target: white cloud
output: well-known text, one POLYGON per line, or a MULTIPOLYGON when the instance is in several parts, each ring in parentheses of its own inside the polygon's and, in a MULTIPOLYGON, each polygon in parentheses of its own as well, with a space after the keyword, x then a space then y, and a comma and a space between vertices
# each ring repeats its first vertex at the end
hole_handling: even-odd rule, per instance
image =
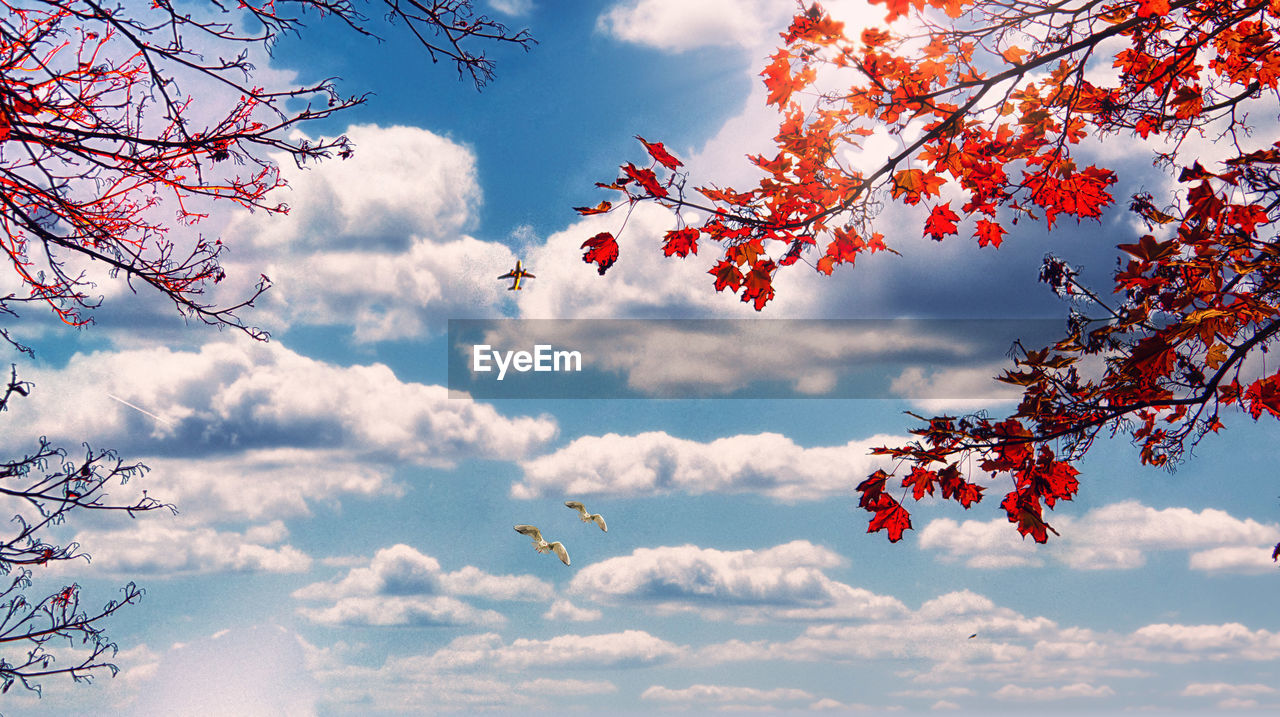
POLYGON ((123 530, 87 530, 79 532, 75 538, 93 558, 90 566, 58 564, 50 572, 73 572, 77 574, 147 575, 150 579, 219 572, 249 572, 294 573, 309 570, 312 559, 290 544, 277 545, 287 537, 287 531, 281 521, 252 527, 241 533, 190 525, 180 516, 167 518, 150 517, 136 521, 123 530))
POLYGON ((56 440, 71 442, 90 434, 98 442, 135 453, 149 450, 162 455, 178 452, 185 456, 274 448, 351 449, 364 457, 443 466, 474 456, 516 458, 555 435, 555 424, 549 417, 504 419, 492 406, 465 399, 448 399, 445 387, 401 382, 385 364, 340 367, 303 356, 275 343, 264 344, 240 340, 209 343, 194 352, 157 348, 74 355, 64 369, 32 371, 37 388, 30 399, 11 408, 15 416, 56 440), (107 396, 112 394, 164 419, 162 423, 107 396))
POLYGON ((449 139, 415 127, 354 125, 345 132, 356 144, 355 156, 302 169, 281 160, 282 176, 291 186, 276 197, 290 205, 289 215, 241 214, 223 234, 236 251, 226 262, 231 281, 223 293, 228 296, 245 292, 245 282, 264 272, 275 285, 260 301, 256 321, 279 328, 290 324, 351 325, 358 342, 417 336, 442 329, 445 318, 500 315, 507 293, 495 278, 516 260, 510 249, 500 243, 481 241, 462 234, 473 223, 481 200, 473 151, 449 139))
POLYGON ((532 0, 487 0, 489 5, 497 12, 512 16, 520 16, 527 15, 533 8, 533 4, 532 0))
POLYGON ((687 653, 687 649, 640 630, 626 630, 621 632, 586 635, 566 634, 543 640, 518 638, 507 644, 495 633, 466 636, 453 640, 450 644, 430 655, 401 658, 390 663, 395 669, 422 670, 480 670, 497 669, 513 671, 560 668, 626 668, 651 666, 669 663, 687 653))
POLYGON ((881 465, 881 459, 870 456, 871 447, 903 441, 902 437, 879 435, 840 446, 803 448, 785 436, 774 433, 732 436, 704 443, 675 437, 657 430, 627 437, 614 434, 581 437, 550 454, 523 462, 524 479, 512 486, 511 494, 518 498, 533 498, 550 494, 641 496, 683 492, 691 494, 716 493, 760 493, 785 502, 813 500, 849 493, 850 476, 868 475, 881 465))
POLYGON ((1189 567, 1194 570, 1219 573, 1254 574, 1267 574, 1277 570, 1276 563, 1271 556, 1275 546, 1227 546, 1196 552, 1190 555, 1189 567))
POLYGON ((849 703, 843 702, 830 698, 823 698, 812 703, 807 707, 811 711, 865 711, 873 709, 870 705, 859 703, 849 703))
POLYGON ((890 391, 906 398, 917 408, 934 413, 969 411, 980 409, 995 410, 1022 396, 1017 388, 995 381, 993 377, 1000 374, 1009 365, 992 363, 974 367, 927 370, 918 366, 907 367, 891 381, 890 391))
POLYGON ((732 46, 754 48, 778 39, 776 33, 784 30, 796 6, 786 0, 700 0, 696 2, 683 2, 679 0, 622 0, 598 18, 597 28, 623 41, 675 52, 709 46, 732 46))
POLYGON ((308 619, 323 624, 370 625, 492 625, 504 623, 505 618, 493 611, 477 609, 456 597, 477 597, 494 600, 550 600, 554 592, 549 584, 530 575, 492 575, 471 565, 452 572, 444 572, 436 559, 404 544, 398 544, 378 551, 366 567, 354 567, 341 579, 307 585, 292 592, 296 599, 332 602, 331 606, 319 608, 303 607, 297 611, 308 619))
POLYGON ((332 606, 320 608, 299 608, 298 613, 308 620, 322 625, 367 626, 454 626, 469 625, 494 626, 503 624, 507 619, 496 611, 479 609, 454 598, 442 595, 420 596, 371 595, 339 598, 332 606))
POLYGON ((1005 700, 1034 701, 1050 701, 1074 698, 1094 698, 1111 696, 1115 694, 1114 690, 1105 685, 1095 686, 1085 683, 1075 683, 1070 685, 1058 686, 1042 686, 1030 687, 1008 684, 995 691, 992 696, 998 699, 1005 700))
POLYGON ((588 622, 601 619, 603 613, 599 610, 579 607, 567 600, 560 599, 555 601, 543 615, 544 619, 556 621, 588 622))
POLYGON ((541 678, 533 680, 525 681, 516 685, 516 689, 529 693, 556 695, 586 695, 609 694, 617 691, 616 685, 607 681, 592 681, 572 679, 560 679, 541 678))
POLYGON ((757 620, 764 614, 777 619, 878 619, 906 612, 900 601, 831 580, 821 570, 843 564, 843 558, 827 549, 805 541, 795 541, 764 550, 721 551, 692 545, 637 549, 630 555, 606 559, 583 568, 573 579, 568 591, 602 602, 627 602, 649 606, 660 612, 694 611, 715 619, 757 620))
POLYGON ((186 514, 203 519, 283 517, 308 513, 310 504, 334 502, 340 495, 394 495, 401 490, 390 481, 393 465, 451 466, 468 457, 519 458, 556 435, 556 424, 549 416, 504 418, 492 405, 448 397, 445 387, 402 382, 383 364, 341 367, 302 356, 276 343, 263 344, 242 340, 208 343, 195 352, 154 348, 75 354, 64 368, 29 371, 36 387, 29 398, 10 407, 11 418, 28 429, 0 433, 0 448, 21 450, 43 433, 56 444, 72 446, 89 437, 95 447, 110 447, 153 468, 151 474, 128 485, 177 504, 186 514), (128 407, 112 395, 143 410, 128 407))
POLYGON ((1185 625, 1164 623, 1147 625, 1134 631, 1126 643, 1134 648, 1131 652, 1134 658, 1153 661, 1181 663, 1202 660, 1244 660, 1263 661, 1280 659, 1280 633, 1268 631, 1264 629, 1252 630, 1242 624, 1233 622, 1222 624, 1185 625))
POLYGON ((1189 683, 1180 694, 1187 697, 1220 696, 1224 695, 1239 697, 1254 695, 1273 694, 1277 692, 1276 688, 1261 684, 1235 684, 1219 682, 1215 683, 1189 683))
POLYGON ((686 688, 673 689, 657 685, 650 686, 640 695, 641 699, 664 702, 681 703, 720 703, 731 702, 758 703, 783 702, 813 699, 813 695, 805 690, 790 688, 775 688, 767 690, 750 687, 703 684, 696 684, 686 688))
POLYGON ((1043 565, 1043 556, 1048 556, 1077 570, 1133 569, 1145 565, 1147 552, 1162 550, 1200 550, 1189 557, 1190 569, 1218 572, 1261 573, 1272 567, 1269 547, 1280 539, 1280 527, 1234 517, 1224 511, 1206 508, 1198 512, 1185 508, 1155 509, 1130 500, 1091 510, 1079 519, 1064 515, 1053 520, 1060 535, 1043 548, 1021 538, 1007 521, 1001 517, 988 521, 956 521, 944 518, 931 521, 920 532, 920 548, 941 551, 943 560, 963 560, 972 568, 1005 568, 1043 565))
POLYGON ((1040 566, 1043 562, 1035 544, 1026 542, 1006 520, 977 521, 969 520, 958 522, 948 517, 931 521, 920 530, 918 545, 921 550, 941 550, 942 559, 949 561, 964 559, 969 568, 998 568, 1040 566))

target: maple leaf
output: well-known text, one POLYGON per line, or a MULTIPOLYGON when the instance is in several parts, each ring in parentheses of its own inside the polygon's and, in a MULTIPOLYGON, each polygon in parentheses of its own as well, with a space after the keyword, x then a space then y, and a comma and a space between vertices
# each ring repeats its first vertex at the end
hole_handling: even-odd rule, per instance
POLYGON ((677 169, 684 164, 669 153, 661 142, 650 143, 637 134, 636 137, 643 145, 652 158, 660 164, 673 171, 677 169))
POLYGON ((1002 237, 1006 232, 1002 226, 995 222, 984 219, 979 219, 976 224, 975 236, 980 247, 991 246, 998 248, 1002 241, 1002 237))
POLYGON ((574 207, 573 209, 582 215, 591 215, 605 213, 612 209, 612 204, 608 201, 603 201, 594 207, 574 207))
POLYGON ((892 197, 897 198, 902 195, 904 203, 911 205, 918 204, 923 196, 938 196, 940 187, 946 182, 943 178, 934 174, 915 169, 897 171, 893 176, 892 197))
POLYGON ((608 232, 602 232, 585 241, 580 248, 589 250, 583 254, 583 262, 588 263, 598 263, 598 271, 602 276, 615 263, 619 254, 619 247, 613 235, 608 232))
POLYGON ((1259 418, 1264 409, 1280 419, 1280 374, 1276 374, 1269 377, 1261 379, 1251 384, 1245 392, 1244 397, 1249 406, 1249 413, 1255 420, 1259 418))
POLYGON ((662 198, 667 197, 669 193, 666 188, 659 183, 653 171, 645 168, 637 168, 632 163, 628 163, 621 168, 627 177, 641 185, 646 192, 651 196, 657 198, 662 198))
POLYGON ((758 311, 762 310, 766 303, 773 298, 775 293, 772 283, 772 273, 776 266, 773 261, 758 261, 745 278, 741 298, 743 302, 753 301, 754 308, 758 311))
POLYGON ((683 229, 668 231, 664 239, 664 256, 670 256, 675 254, 683 258, 690 253, 698 254, 697 240, 700 234, 697 228, 687 227, 683 229))
POLYGON ((741 285, 744 278, 736 263, 728 260, 722 260, 713 267, 708 273, 712 274, 716 278, 715 283, 715 289, 722 292, 726 287, 736 292, 741 285))
POLYGON ((902 486, 912 488, 913 498, 918 501, 922 499, 926 492, 931 496, 934 492, 934 488, 933 484, 937 478, 937 473, 924 469, 919 466, 913 466, 911 473, 902 479, 902 486))
POLYGON ((786 105, 794 92, 806 86, 812 82, 816 75, 812 68, 806 67, 799 72, 793 75, 791 71, 791 55, 784 49, 780 49, 770 58, 774 61, 760 74, 765 78, 765 86, 770 91, 765 103, 779 107, 786 105))
POLYGON ((882 500, 877 503, 874 509, 874 515, 869 523, 867 533, 873 533, 885 529, 890 542, 898 542, 902 537, 903 531, 912 528, 909 512, 895 500, 887 495, 883 495, 882 500))
POLYGON ((958 230, 956 223, 961 219, 950 207, 950 202, 934 206, 925 224, 924 231, 936 241, 941 241, 945 236, 957 234, 958 230))
POLYGON ((1165 16, 1169 12, 1171 8, 1169 0, 1138 0, 1138 16, 1143 17, 1165 16))

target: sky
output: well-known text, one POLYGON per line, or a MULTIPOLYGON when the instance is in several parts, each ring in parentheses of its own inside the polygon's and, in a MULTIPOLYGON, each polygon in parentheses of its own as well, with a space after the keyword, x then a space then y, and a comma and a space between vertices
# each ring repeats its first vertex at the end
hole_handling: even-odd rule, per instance
MULTIPOLYGON (((229 248, 225 299, 267 274, 276 285, 245 319, 272 332, 270 343, 181 321, 160 300, 105 281, 96 325, 77 332, 30 313, 8 324, 37 354, 7 357, 36 389, 7 412, 0 450, 13 455, 43 435, 73 451, 85 441, 151 468, 118 494, 142 489, 178 506, 178 515, 82 516, 64 528, 93 558, 36 574, 37 587, 78 581, 86 604, 109 601, 128 580, 146 588, 144 601, 111 619, 121 673, 83 685, 46 680, 43 695, 10 693, 0 711, 60 715, 382 715, 485 711, 528 714, 756 711, 839 713, 1041 711, 1266 712, 1280 707, 1280 628, 1270 547, 1280 540, 1273 423, 1235 414, 1174 473, 1145 467, 1124 437, 1100 440, 1081 464, 1081 493, 1050 516, 1060 536, 1043 547, 1021 539, 990 497, 967 512, 952 504, 921 503, 902 543, 869 534, 853 487, 882 464, 867 449, 903 439, 915 423, 904 411, 1010 409, 996 383, 1012 331, 1061 322, 1067 309, 1036 277, 1042 255, 1055 251, 1101 286, 1137 226, 1120 210, 1083 225, 1020 226, 999 250, 921 239, 911 212, 886 208, 879 225, 902 256, 878 255, 824 278, 798 264, 777 281, 778 297, 761 315, 711 285, 712 250, 683 260, 663 258, 658 240, 674 221, 662 208, 638 207, 620 236, 622 256, 605 278, 580 259, 584 239, 620 227, 617 214, 582 218, 571 209, 608 198, 592 185, 645 155, 634 135, 667 144, 699 181, 744 185, 753 175, 743 155, 767 148, 775 123, 758 76, 794 6, 787 0, 480 0, 494 17, 531 31, 537 46, 494 49, 498 77, 480 93, 391 27, 379 44, 316 18, 259 62, 264 78, 303 82, 337 76, 344 93, 372 92, 366 105, 304 129, 312 137, 348 134, 357 155, 299 170, 286 160, 288 217, 225 211, 210 220, 229 248), (503 347, 529 347, 529 329, 585 356, 589 370, 555 379, 604 399, 521 392, 529 383, 450 391, 451 369, 466 368, 474 341, 450 341, 450 320, 503 347), (567 548, 572 564, 535 552, 513 525, 532 524, 567 548), (536 275, 517 293, 495 278, 520 259, 536 275), (563 501, 580 500, 607 520, 608 532, 582 521, 563 501)), ((1122 174, 1116 194, 1169 189, 1141 145, 1105 142, 1086 148, 1122 174)), ((853 27, 878 23, 884 10, 847 0, 829 8, 853 27)), ((892 146, 871 138, 868 155, 892 146)))

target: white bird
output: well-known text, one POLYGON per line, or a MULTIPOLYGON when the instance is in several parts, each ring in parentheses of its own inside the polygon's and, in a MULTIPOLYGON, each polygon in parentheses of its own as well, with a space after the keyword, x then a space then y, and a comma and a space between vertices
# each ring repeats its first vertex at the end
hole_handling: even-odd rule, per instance
POLYGON ((518 532, 527 536, 532 539, 535 550, 540 553, 553 552, 566 566, 570 565, 570 559, 566 549, 560 542, 547 542, 543 537, 540 531, 537 527, 530 525, 517 525, 513 528, 518 532))
POLYGON ((589 514, 585 508, 584 504, 578 501, 566 501, 565 505, 570 508, 574 509, 578 511, 582 522, 594 522, 599 526, 602 531, 607 532, 606 522, 600 514, 589 514))

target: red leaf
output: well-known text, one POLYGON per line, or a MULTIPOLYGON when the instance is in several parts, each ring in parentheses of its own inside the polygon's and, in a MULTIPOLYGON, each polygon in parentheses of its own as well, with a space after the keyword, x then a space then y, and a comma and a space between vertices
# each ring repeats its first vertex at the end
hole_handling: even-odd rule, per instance
POLYGON ((890 542, 898 542, 902 537, 903 531, 912 528, 909 512, 905 509, 895 500, 886 495, 874 510, 875 514, 869 523, 867 533, 873 533, 882 530, 887 531, 890 542))
POLYGON ((683 258, 690 253, 698 254, 697 240, 700 234, 697 228, 687 227, 683 229, 668 231, 664 239, 664 256, 670 256, 675 254, 683 258))
POLYGON ((602 232, 585 241, 580 248, 589 249, 583 256, 584 263, 598 263, 598 273, 602 275, 618 260, 619 248, 613 235, 608 232, 602 232))
POLYGON ((957 234, 958 230, 956 223, 961 219, 950 207, 949 203, 935 205, 925 223, 924 229, 925 233, 930 235, 935 241, 941 241, 945 236, 957 234))
POLYGON ((669 194, 666 188, 659 183, 653 171, 648 169, 635 167, 632 163, 628 163, 620 168, 631 179, 640 184, 649 195, 658 198, 664 198, 669 194))
POLYGON ((1280 373, 1272 376, 1258 380, 1248 387, 1244 395, 1245 400, 1248 404, 1249 413, 1255 420, 1259 418, 1264 409, 1280 419, 1280 373))
POLYGON ((637 134, 636 137, 644 146, 651 157, 659 163, 671 170, 675 171, 678 167, 683 166, 682 162, 677 159, 669 153, 661 142, 650 143, 637 134))
POLYGON ((759 312, 773 297, 775 292, 772 286, 772 275, 775 265, 773 261, 761 261, 756 263, 745 278, 744 287, 742 294, 742 302, 754 301, 754 308, 759 312))
POLYGON ((609 211, 613 208, 611 202, 607 201, 603 201, 595 207, 574 207, 573 209, 583 216, 604 213, 609 211))
POLYGON ((913 492, 913 498, 918 501, 922 499, 926 492, 933 496, 934 490, 933 482, 938 478, 935 472, 924 469, 919 466, 914 466, 910 474, 902 480, 902 487, 911 487, 913 492))
POLYGON ((722 291, 727 287, 736 292, 741 285, 744 278, 741 272, 733 261, 723 260, 717 264, 708 272, 716 277, 715 285, 716 291, 722 291))
POLYGON ((984 247, 990 245, 997 248, 1001 245, 1003 235, 1007 233, 1000 224, 984 219, 978 219, 976 227, 975 236, 978 240, 979 247, 984 247))

